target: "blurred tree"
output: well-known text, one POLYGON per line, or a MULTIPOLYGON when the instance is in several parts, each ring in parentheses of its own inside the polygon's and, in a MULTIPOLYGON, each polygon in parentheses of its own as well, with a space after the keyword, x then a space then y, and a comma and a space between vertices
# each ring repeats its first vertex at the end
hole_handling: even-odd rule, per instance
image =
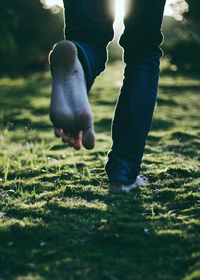
POLYGON ((61 13, 54 14, 49 10, 44 8, 42 4, 39 0, 7 0, 5 1, 0 1, 0 66, 0 74, 9 74, 13 75, 24 74, 36 70, 41 70, 45 68, 47 64, 47 58, 48 52, 54 43, 62 38, 62 33, 63 25, 61 13))
MULTIPOLYGON (((166 39, 164 49, 165 53, 169 56, 172 64, 175 64, 180 71, 187 71, 189 70, 195 72, 200 70, 200 59, 199 55, 200 51, 200 35, 199 31, 200 19, 200 1, 194 0, 185 0, 188 5, 189 9, 182 9, 183 15, 183 21, 177 21, 173 19, 168 19, 170 18, 165 19, 166 27, 164 24, 164 31, 166 39)), ((180 11, 180 4, 181 0, 180 0, 172 5, 176 11, 176 12, 180 11)))
MULTIPOLYGON (((49 51, 54 43, 63 38, 63 21, 61 9, 55 13, 48 9, 45 9, 44 0, 2 0, 0 3, 0 74, 18 75, 46 69, 47 63, 47 56, 49 51)), ((177 14, 183 14, 183 21, 178 21, 169 17, 165 18, 164 31, 166 38, 164 48, 165 53, 170 57, 171 63, 176 65, 179 70, 187 70, 200 71, 200 60, 199 56, 200 50, 200 35, 199 31, 200 19, 200 1, 196 0, 185 0, 189 7, 189 11, 186 13, 186 7, 183 0, 178 0, 172 4, 177 14)), ((119 52, 115 53, 116 49, 113 44, 113 59, 118 58, 121 53, 119 52)))
POLYGON ((185 18, 186 18, 191 22, 197 26, 198 26, 199 29, 200 19, 200 1, 194 0, 184 0, 188 3, 189 7, 189 11, 185 14, 185 18))

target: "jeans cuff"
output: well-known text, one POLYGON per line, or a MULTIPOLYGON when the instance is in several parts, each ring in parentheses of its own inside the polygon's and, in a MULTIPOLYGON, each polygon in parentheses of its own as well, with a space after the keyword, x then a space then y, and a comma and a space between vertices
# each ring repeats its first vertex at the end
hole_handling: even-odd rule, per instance
POLYGON ((126 185, 128 185, 134 183, 141 169, 140 166, 141 162, 137 162, 134 160, 128 157, 121 154, 117 154, 112 151, 108 153, 108 161, 106 164, 105 168, 109 181, 113 181, 122 183, 126 185))

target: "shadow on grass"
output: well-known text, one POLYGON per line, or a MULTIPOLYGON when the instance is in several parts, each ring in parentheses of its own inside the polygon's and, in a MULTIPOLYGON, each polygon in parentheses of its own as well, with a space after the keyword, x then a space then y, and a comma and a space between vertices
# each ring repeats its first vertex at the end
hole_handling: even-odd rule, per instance
POLYGON ((96 122, 95 123, 95 130, 98 132, 110 132, 111 130, 111 126, 112 120, 109 118, 102 118, 102 119, 96 122))
MULTIPOLYGON (((199 93, 199 89, 200 87, 199 83, 198 85, 190 85, 192 84, 185 85, 181 85, 179 84, 175 85, 171 85, 165 84, 167 85, 161 85, 159 86, 161 90, 165 90, 163 91, 167 92, 171 91, 172 93, 174 92, 191 91, 195 93, 199 93)), ((198 82, 198 79, 197 80, 198 82)))
MULTIPOLYGON (((198 261, 200 247, 198 234, 200 230, 199 215, 199 190, 198 179, 200 175, 195 168, 182 167, 177 161, 175 166, 164 165, 172 159, 164 154, 170 152, 175 157, 179 155, 196 155, 199 147, 198 138, 190 133, 186 133, 176 127, 176 121, 170 121, 168 111, 166 115, 159 115, 155 118, 152 130, 156 134, 149 136, 150 147, 146 151, 155 156, 143 162, 156 165, 157 170, 147 171, 152 183, 148 186, 129 194, 107 194, 105 174, 102 170, 102 158, 98 174, 94 172, 90 178, 83 174, 85 164, 72 164, 58 171, 56 166, 53 170, 40 162, 39 151, 37 155, 38 170, 31 170, 24 164, 21 171, 17 171, 17 155, 10 169, 5 186, 0 185, 1 198, 0 205, 4 212, 0 212, 0 279, 15 279, 21 276, 30 276, 24 279, 36 279, 105 280, 182 280, 187 271, 198 261), (163 157, 159 157, 159 146, 164 137, 166 145, 160 149, 163 157), (165 136, 156 135, 160 130, 170 132, 165 136), (178 138, 181 142, 174 143, 178 138)), ((43 93, 43 88, 49 85, 49 79, 36 78, 16 86, 1 86, 1 107, 4 111, 4 126, 9 122, 15 123, 11 130, 20 127, 28 126, 37 130, 47 132, 51 124, 41 118, 47 114, 48 98, 48 93, 43 93), (41 95, 46 99, 41 107, 34 101, 41 100, 41 95)), ((163 91, 180 92, 192 90, 196 93, 200 86, 166 85, 160 86, 163 91)), ((110 132, 111 121, 107 116, 102 114, 96 125, 98 132, 110 132)), ((175 107, 179 103, 170 99, 159 98, 157 102, 164 106, 175 107)), ((56 153, 61 151, 66 145, 54 145, 50 151, 55 159, 61 159, 56 153)), ((88 161, 95 160, 95 168, 99 157, 105 157, 105 151, 91 153, 88 161)), ((96 100, 98 105, 110 106, 114 104, 111 98, 105 101, 103 95, 101 100, 96 100)), ((98 87, 96 97, 101 98, 102 87, 98 87)), ((4 173, 1 168, 0 177, 4 178, 4 173)), ((182 110, 175 120, 182 117, 182 110)), ((182 161, 189 160, 183 156, 182 161)), ((95 95, 91 100, 95 102, 95 95)), ((13 131, 13 140, 15 136, 13 131)))
MULTIPOLYGON (((15 206, 9 207, 7 214, 10 221, 5 228, 0 229, 1 249, 0 259, 2 268, 1 272, 3 279, 9 279, 19 276, 35 275, 49 279, 143 279, 182 279, 186 271, 195 261, 191 256, 195 249, 188 237, 181 229, 179 220, 174 216, 164 216, 160 217, 145 207, 144 197, 148 193, 149 189, 138 190, 129 195, 125 194, 98 194, 96 187, 86 191, 75 187, 66 189, 56 197, 49 201, 39 204, 15 206)), ((161 204, 166 201, 161 196, 156 198, 161 204)), ((169 202, 168 209, 172 209, 169 202)), ((169 196, 172 202, 174 197, 169 196)), ((146 196, 147 200, 152 198, 146 196)))

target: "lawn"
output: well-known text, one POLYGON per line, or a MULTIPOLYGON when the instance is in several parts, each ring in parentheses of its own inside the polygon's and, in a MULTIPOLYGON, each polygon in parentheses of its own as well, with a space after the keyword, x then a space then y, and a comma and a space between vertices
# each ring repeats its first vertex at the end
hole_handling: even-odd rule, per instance
POLYGON ((97 81, 90 95, 90 100, 94 111, 97 140, 95 149, 91 151, 74 151, 54 137, 48 114, 50 91, 50 75, 45 73, 34 75, 28 78, 9 79, 5 78, 0 79, 0 197, 0 279, 35 280, 45 279, 92 280, 200 280, 200 167, 198 162, 200 158, 200 101, 200 80, 193 77, 186 77, 176 74, 161 74, 159 93, 152 129, 149 135, 141 172, 151 180, 149 184, 129 194, 108 194, 107 180, 104 168, 107 152, 111 144, 110 130, 112 117, 122 77, 122 64, 116 63, 108 66, 107 70, 97 81))

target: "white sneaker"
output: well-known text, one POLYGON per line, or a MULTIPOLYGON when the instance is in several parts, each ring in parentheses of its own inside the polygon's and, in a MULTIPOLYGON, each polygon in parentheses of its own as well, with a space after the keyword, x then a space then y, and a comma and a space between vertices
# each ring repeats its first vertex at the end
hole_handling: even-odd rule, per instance
POLYGON ((134 183, 129 185, 124 185, 123 183, 115 182, 114 181, 109 183, 109 191, 112 192, 128 192, 132 190, 137 188, 137 187, 146 185, 149 182, 147 178, 141 174, 139 175, 138 175, 134 183))

